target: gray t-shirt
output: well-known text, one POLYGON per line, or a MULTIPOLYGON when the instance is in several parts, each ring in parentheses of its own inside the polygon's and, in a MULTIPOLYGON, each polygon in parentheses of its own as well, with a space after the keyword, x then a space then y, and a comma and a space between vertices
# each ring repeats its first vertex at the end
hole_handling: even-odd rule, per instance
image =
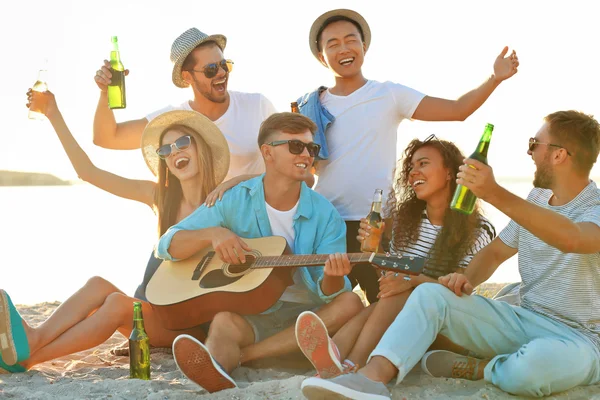
MULTIPOLYGON (((522 283, 520 287, 521 307, 548 317, 575 329, 584 334, 600 347, 600 253, 586 254, 564 253, 544 242, 511 220, 507 227, 500 233, 499 238, 507 245, 518 250, 518 262, 522 283)), ((528 196, 528 201, 562 215, 576 223, 589 222, 600 226, 600 191, 594 182, 590 182, 571 202, 561 206, 552 206, 548 203, 552 195, 552 190, 534 188, 528 196)))

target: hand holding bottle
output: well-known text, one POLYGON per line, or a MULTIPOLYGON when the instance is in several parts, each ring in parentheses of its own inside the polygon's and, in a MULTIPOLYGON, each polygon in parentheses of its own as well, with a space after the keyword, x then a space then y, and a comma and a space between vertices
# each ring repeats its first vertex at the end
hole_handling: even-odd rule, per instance
MULTIPOLYGON (((104 65, 99 68, 96 72, 94 79, 97 85, 102 92, 107 92, 108 86, 111 82, 112 76, 111 69, 111 65, 108 60, 104 60, 104 65)), ((129 74, 129 70, 125 68, 124 73, 125 77, 129 74)))
POLYGON ((43 92, 36 91, 31 88, 29 88, 26 94, 28 99, 26 106, 31 110, 35 107, 36 111, 50 119, 58 113, 58 108, 54 94, 48 90, 43 92))
POLYGON ((380 230, 381 232, 385 231, 385 223, 383 220, 381 223, 381 228, 377 229, 378 228, 373 228, 368 222, 366 218, 362 218, 360 221, 360 227, 358 231, 357 240, 362 243, 365 240, 370 237, 374 229, 375 230, 377 235, 380 230))
POLYGON ((494 196, 499 186, 495 179, 492 168, 488 165, 474 159, 469 158, 464 160, 464 164, 459 167, 459 172, 457 175, 457 184, 462 185, 469 189, 475 196, 483 200, 489 201, 490 198, 494 196))

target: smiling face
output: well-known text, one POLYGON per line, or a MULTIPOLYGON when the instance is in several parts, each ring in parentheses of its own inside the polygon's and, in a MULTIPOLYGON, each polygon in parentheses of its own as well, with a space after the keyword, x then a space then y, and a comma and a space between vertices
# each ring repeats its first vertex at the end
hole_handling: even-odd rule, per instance
POLYGON ((190 55, 196 61, 192 69, 197 71, 182 71, 182 78, 193 87, 194 92, 215 103, 223 103, 227 101, 229 95, 227 91, 227 86, 229 74, 223 68, 219 68, 218 73, 213 78, 207 78, 203 72, 196 72, 203 70, 208 64, 221 62, 224 58, 223 52, 214 42, 194 49, 190 55))
MULTIPOLYGON (((305 147, 301 154, 292 154, 289 150, 289 144, 285 143, 280 145, 273 146, 266 144, 261 146, 268 174, 287 178, 294 181, 302 181, 306 179, 310 173, 310 170, 314 162, 314 158, 309 155, 308 151, 305 147)), ((309 130, 304 131, 306 132, 294 134, 282 132, 271 135, 268 142, 284 140, 298 140, 305 143, 310 143, 314 141, 313 136, 309 130)))
POLYGON ((337 77, 349 78, 361 73, 361 68, 363 64, 366 50, 366 46, 363 42, 359 30, 353 23, 346 21, 337 21, 327 25, 321 34, 319 41, 320 49, 319 58, 323 64, 327 66, 334 74, 337 77))
POLYGON ((444 161, 442 156, 436 148, 426 145, 416 150, 411 159, 411 167, 408 178, 408 182, 415 192, 417 198, 427 202, 439 197, 449 198, 450 194, 450 169, 444 166, 444 161))
MULTIPOLYGON (((182 150, 177 149, 175 146, 172 146, 170 155, 165 160, 168 170, 181 182, 191 179, 197 176, 199 171, 197 148, 193 136, 190 145, 190 146, 182 150)), ((161 143, 161 145, 170 144, 174 143, 176 140, 189 134, 180 131, 176 129, 172 129, 167 131, 163 136, 161 143)))

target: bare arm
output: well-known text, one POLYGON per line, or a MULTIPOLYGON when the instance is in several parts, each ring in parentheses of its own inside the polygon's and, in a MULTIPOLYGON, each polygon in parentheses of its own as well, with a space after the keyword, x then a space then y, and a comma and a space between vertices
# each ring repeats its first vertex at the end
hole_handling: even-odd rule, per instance
POLYGON ((240 183, 258 176, 258 174, 246 174, 237 176, 219 184, 206 198, 204 203, 207 207, 211 207, 215 204, 217 200, 222 200, 223 194, 228 190, 232 188, 240 183))
POLYGON ((499 266, 505 261, 517 253, 517 249, 507 246, 501 239, 497 237, 492 242, 477 253, 473 258, 464 272, 464 274, 473 287, 475 287, 488 280, 499 266))
POLYGON ((505 261, 517 253, 517 249, 508 246, 497 237, 492 242, 477 253, 470 262, 464 274, 457 273, 453 273, 439 278, 439 282, 453 291, 457 295, 461 297, 462 293, 471 294, 474 288, 489 279, 496 269, 505 261))
MULTIPOLYGON (((127 150, 140 148, 141 137, 144 129, 148 122, 145 118, 120 123, 116 123, 113 111, 108 106, 107 86, 110 82, 112 75, 110 71, 110 63, 104 59, 104 65, 97 72, 95 79, 96 83, 100 89, 100 96, 94 118, 93 131, 93 142, 98 146, 109 149, 122 149, 127 150)), ((125 75, 128 75, 129 70, 125 70, 125 75)))
POLYGON ((425 121, 463 121, 479 108, 489 97, 502 81, 511 77, 517 72, 517 68, 519 64, 518 59, 514 50, 509 57, 505 57, 509 47, 505 47, 496 60, 494 64, 494 74, 486 80, 483 84, 463 95, 455 100, 451 100, 427 96, 423 99, 413 114, 412 118, 425 121))
POLYGON ((80 178, 99 188, 118 196, 144 203, 152 207, 154 203, 153 195, 156 183, 149 181, 128 179, 103 170, 95 166, 73 137, 62 116, 55 102, 54 95, 50 92, 41 93, 37 92, 29 92, 29 96, 44 96, 48 97, 48 106, 45 113, 52 125, 75 170, 80 178))
POLYGON ((497 184, 491 167, 475 160, 467 159, 461 167, 458 176, 457 183, 465 185, 477 196, 491 204, 518 224, 549 245, 554 247, 565 253, 573 253, 588 254, 600 252, 600 227, 590 222, 575 223, 566 217, 550 210, 536 205, 515 195, 497 184), (471 164, 476 168, 470 168, 465 164, 471 164))

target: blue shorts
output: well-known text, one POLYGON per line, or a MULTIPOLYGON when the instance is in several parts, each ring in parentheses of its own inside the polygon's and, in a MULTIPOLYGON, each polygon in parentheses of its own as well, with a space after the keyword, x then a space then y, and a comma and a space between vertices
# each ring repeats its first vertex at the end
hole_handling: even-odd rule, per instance
POLYGON ((254 331, 255 343, 261 341, 282 331, 290 326, 294 325, 298 316, 305 311, 315 311, 318 307, 314 304, 307 304, 287 302, 282 302, 281 308, 267 314, 245 315, 242 316, 250 325, 254 331))

